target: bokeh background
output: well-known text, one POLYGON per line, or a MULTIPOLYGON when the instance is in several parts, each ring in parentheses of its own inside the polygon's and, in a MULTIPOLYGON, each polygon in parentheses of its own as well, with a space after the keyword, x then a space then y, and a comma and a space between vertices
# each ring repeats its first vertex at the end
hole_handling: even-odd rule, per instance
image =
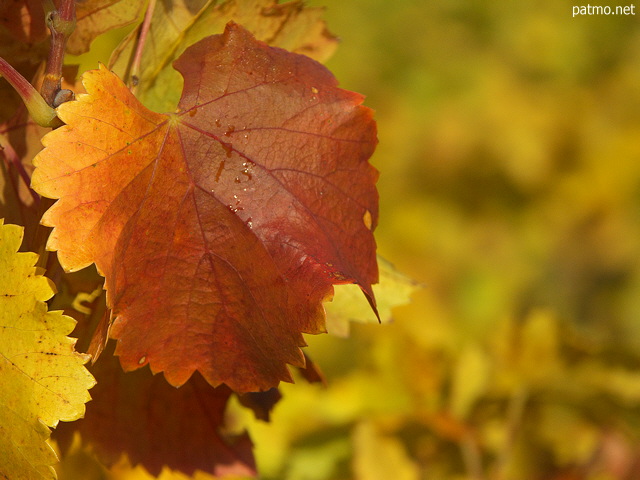
MULTIPOLYGON (((231 429, 249 428, 255 444, 261 478, 268 480, 555 480, 630 480, 640 478, 640 14, 633 16, 572 16, 572 3, 562 0, 520 2, 460 0, 315 0, 309 4, 327 7, 326 17, 330 30, 341 38, 341 45, 328 65, 344 87, 367 95, 366 104, 376 110, 380 144, 371 162, 381 171, 379 186, 381 201, 380 226, 376 232, 380 254, 420 285, 408 306, 396 307, 392 324, 353 324, 349 338, 326 335, 308 338, 310 355, 326 373, 327 386, 303 382, 282 386, 283 396, 267 425, 239 408, 230 409, 231 429)), ((118 479, 144 478, 140 471, 124 473, 118 479)))
POLYGON ((387 325, 354 325, 348 340, 328 336, 309 338, 309 352, 328 376, 328 388, 303 383, 283 386, 284 398, 276 408, 271 423, 251 425, 263 478, 297 480, 350 479, 370 480, 465 479, 638 479, 640 470, 640 16, 572 16, 572 3, 566 1, 322 0, 311 4, 328 6, 326 16, 330 30, 342 38, 341 46, 328 65, 346 88, 362 92, 377 113, 380 144, 371 162, 380 170, 381 215, 377 236, 380 253, 400 270, 422 284, 410 305, 394 309, 395 322, 387 325))

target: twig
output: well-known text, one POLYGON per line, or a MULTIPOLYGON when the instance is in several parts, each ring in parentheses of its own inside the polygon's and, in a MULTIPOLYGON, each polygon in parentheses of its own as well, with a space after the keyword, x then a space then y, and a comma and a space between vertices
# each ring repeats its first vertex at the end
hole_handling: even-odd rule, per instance
POLYGON ((41 91, 42 96, 48 105, 55 107, 61 103, 55 100, 61 90, 62 70, 67 39, 75 29, 76 18, 75 7, 75 0, 60 0, 59 8, 55 9, 54 3, 50 0, 43 0, 43 4, 46 22, 51 32, 51 44, 41 91))
POLYGON ((150 0, 148 5, 142 25, 137 39, 136 48, 130 70, 130 91, 135 94, 138 84, 141 61, 147 36, 150 29, 151 22, 156 4, 156 0, 150 0))

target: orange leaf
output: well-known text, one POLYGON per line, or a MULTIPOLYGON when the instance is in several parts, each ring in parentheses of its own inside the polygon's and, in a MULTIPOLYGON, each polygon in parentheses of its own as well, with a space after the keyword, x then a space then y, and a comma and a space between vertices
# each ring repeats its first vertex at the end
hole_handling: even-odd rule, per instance
POLYGON ((160 115, 143 107, 116 76, 103 68, 86 73, 83 81, 88 94, 59 107, 59 116, 67 125, 50 133, 42 140, 46 147, 34 161, 33 188, 44 196, 61 199, 43 216, 43 224, 55 227, 48 244, 68 272, 95 263, 106 279, 108 302, 115 318, 109 335, 119 340, 116 353, 126 371, 149 364, 154 372, 164 371, 168 381, 178 387, 198 369, 213 387, 223 383, 240 392, 266 390, 292 378, 285 364, 304 366, 302 333, 325 332, 322 301, 332 295, 333 283, 358 283, 374 306, 371 284, 378 280, 373 231, 377 222, 376 170, 367 162, 376 145, 375 124, 360 95, 340 89, 330 72, 310 58, 265 45, 236 24, 229 24, 224 34, 205 38, 187 50, 174 64, 186 80, 178 114, 160 115))

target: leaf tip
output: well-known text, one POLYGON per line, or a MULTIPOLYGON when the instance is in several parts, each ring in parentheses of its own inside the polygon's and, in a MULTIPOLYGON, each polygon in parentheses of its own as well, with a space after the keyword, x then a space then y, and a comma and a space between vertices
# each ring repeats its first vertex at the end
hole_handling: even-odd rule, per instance
POLYGON ((375 297, 372 287, 369 284, 369 288, 365 288, 361 287, 362 290, 371 308, 377 319, 379 324, 382 324, 381 318, 377 307, 377 303, 375 297))

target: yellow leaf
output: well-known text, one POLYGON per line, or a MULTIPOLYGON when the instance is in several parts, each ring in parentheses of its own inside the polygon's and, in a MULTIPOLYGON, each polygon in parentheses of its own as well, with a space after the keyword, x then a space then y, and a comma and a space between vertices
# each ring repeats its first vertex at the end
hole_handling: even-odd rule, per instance
POLYGON ((580 414, 575 408, 558 405, 544 404, 541 408, 539 423, 539 433, 553 453, 559 465, 570 465, 583 464, 593 458, 596 451, 601 446, 598 428, 580 414))
MULTIPOLYGON (((328 332, 339 337, 348 337, 350 330, 350 321, 369 323, 378 322, 359 286, 352 284, 334 286, 335 292, 333 301, 324 304, 327 315, 326 324, 328 332)), ((372 287, 376 297, 378 311, 382 322, 386 323, 392 321, 392 308, 409 303, 411 294, 419 288, 419 284, 396 270, 392 264, 378 256, 378 261, 380 273, 380 282, 372 287)))
POLYGON ((66 45, 66 52, 75 55, 79 55, 88 51, 91 43, 98 35, 116 28, 131 24, 141 15, 146 2, 142 1, 102 0, 85 0, 76 3, 76 27, 73 34, 69 38, 66 45))
POLYGON ((159 112, 174 111, 182 90, 182 77, 172 66, 172 62, 184 52, 185 48, 210 35, 221 33, 230 20, 242 25, 258 39, 271 45, 306 55, 318 61, 325 61, 337 47, 337 39, 327 32, 325 24, 322 20, 323 9, 306 7, 298 0, 280 4, 274 0, 228 0, 223 2, 195 0, 177 0, 170 2, 157 2, 154 9, 151 25, 141 59, 139 72, 130 71, 130 62, 136 48, 140 27, 129 34, 114 52, 108 66, 122 78, 135 85, 135 94, 143 104, 152 110, 159 112), (131 81, 134 74, 137 78, 131 81))
POLYGON ((478 400, 485 394, 489 380, 491 364, 487 354, 474 343, 465 347, 458 357, 452 380, 452 388, 450 409, 452 414, 458 419, 464 419, 468 414, 475 403, 478 400))
POLYGON ((83 416, 86 402, 90 399, 88 391, 96 382, 83 365, 88 358, 74 351, 75 340, 66 336, 73 330, 76 321, 58 312, 48 312, 44 302, 54 294, 53 284, 33 267, 38 257, 33 253, 17 253, 22 239, 22 227, 7 225, 0 218, 0 478, 14 480, 56 479, 52 466, 58 460, 47 442, 50 432, 49 427, 55 427, 60 420, 71 421, 83 416))
POLYGON ((396 438, 381 435, 369 421, 358 425, 355 430, 353 439, 354 445, 354 471, 358 480, 385 480, 389 479, 404 480, 417 480, 419 476, 418 466, 409 457, 402 443, 396 438))
POLYGON ((509 390, 515 387, 528 386, 534 385, 539 386, 561 381, 564 365, 560 347, 560 329, 558 321, 553 312, 541 309, 531 312, 522 324, 510 319, 501 325, 494 336, 492 354, 496 363, 496 378, 501 387, 509 390))

